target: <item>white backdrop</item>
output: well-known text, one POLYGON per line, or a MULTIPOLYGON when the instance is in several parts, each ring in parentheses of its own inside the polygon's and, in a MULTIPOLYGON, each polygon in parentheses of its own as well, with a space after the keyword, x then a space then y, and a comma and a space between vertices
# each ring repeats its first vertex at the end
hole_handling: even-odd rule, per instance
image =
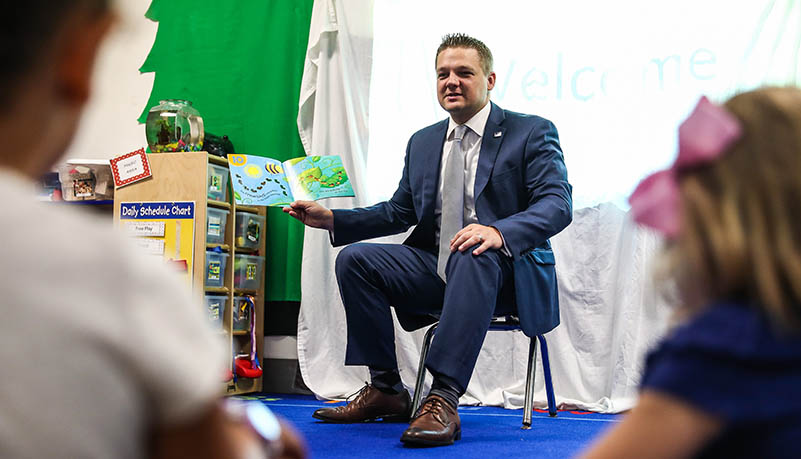
MULTIPOLYGON (((645 352, 666 330, 671 308, 658 296, 650 278, 660 242, 655 235, 634 226, 625 211, 625 198, 644 173, 667 164, 674 154, 676 126, 703 92, 719 100, 738 90, 765 83, 797 82, 800 72, 796 54, 801 42, 801 3, 793 0, 676 2, 666 5, 626 0, 599 2, 500 1, 492 3, 464 0, 458 4, 413 0, 319 0, 315 1, 298 123, 308 154, 341 154, 356 186, 356 198, 324 201, 331 207, 366 206, 391 195, 400 179, 405 143, 413 132, 448 115, 437 106, 434 89, 434 53, 444 32, 464 31, 482 39, 495 51, 498 82, 491 98, 505 108, 552 118, 559 129, 575 200, 574 222, 552 240, 556 254, 562 325, 547 335, 558 404, 608 413, 629 409, 635 401, 645 352)), ((344 367, 346 322, 332 267, 338 250, 331 248, 325 231, 306 230, 302 274, 302 303, 298 331, 298 355, 304 381, 320 397, 341 398, 357 390, 369 376, 366 368, 344 367)), ((528 340, 521 333, 493 332, 488 335, 463 402, 522 407, 528 340)), ((396 346, 403 384, 413 387, 423 330, 408 334, 396 326, 396 346)), ((534 406, 546 406, 541 372, 538 368, 534 406)), ((383 240, 401 242, 403 234, 383 240)))
MULTIPOLYGON (((655 299, 646 278, 656 241, 654 236, 634 229, 624 213, 610 204, 576 211, 573 224, 554 240, 560 284, 563 325, 549 335, 553 373, 559 404, 600 411, 618 411, 632 406, 644 349, 663 332, 667 310, 655 299)), ((329 203, 341 207, 370 204, 362 180, 367 159, 368 120, 367 101, 369 77, 371 7, 367 0, 316 1, 297 124, 307 152, 315 154, 340 153, 355 180, 357 198, 329 203)), ((333 272, 333 264, 338 250, 331 248, 326 231, 308 230, 305 237, 302 280, 303 298, 298 330, 298 353, 302 374, 309 387, 321 397, 340 398, 358 389, 368 377, 365 367, 343 367, 345 348, 345 319, 333 272)), ((528 340, 520 333, 494 333, 489 334, 463 403, 480 403, 522 407, 528 340)), ((406 386, 413 386, 423 330, 410 334, 396 327, 396 344, 402 377, 406 386)), ((545 406, 542 377, 537 379, 537 405, 545 406)), ((404 235, 384 239, 399 242, 404 235)))
POLYGON ((494 53, 497 81, 491 99, 505 109, 540 115, 553 121, 559 130, 576 209, 607 201, 627 210, 626 198, 639 180, 649 172, 669 164, 675 152, 676 128, 703 93, 720 102, 739 89, 749 89, 767 82, 781 84, 801 82, 798 51, 801 46, 801 2, 794 0, 676 0, 668 3, 636 0, 501 0, 489 3, 479 0, 460 0, 457 4, 424 0, 383 0, 376 3, 374 18, 374 61, 370 99, 370 137, 367 175, 369 196, 376 201, 390 197, 400 177, 405 144, 412 132, 446 117, 435 98, 434 54, 444 33, 465 32, 483 40, 494 53))

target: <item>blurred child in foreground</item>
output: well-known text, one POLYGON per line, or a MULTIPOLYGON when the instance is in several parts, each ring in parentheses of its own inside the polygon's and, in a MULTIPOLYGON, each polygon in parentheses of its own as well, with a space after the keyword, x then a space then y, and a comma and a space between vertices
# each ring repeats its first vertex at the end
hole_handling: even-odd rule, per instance
POLYGON ((6 6, 0 18, 0 190, 4 202, 0 214, 2 316, 0 323, 0 366, 4 375, 0 388, 0 458, 231 458, 276 456, 299 457, 304 453, 294 432, 273 419, 270 439, 258 434, 242 404, 223 404, 220 399, 225 350, 203 317, 201 305, 191 299, 186 287, 160 264, 147 260, 113 232, 109 222, 69 207, 35 201, 35 180, 53 166, 70 142, 90 93, 90 78, 97 51, 114 19, 108 0, 27 0, 6 6))
POLYGON ((682 306, 679 312, 686 319, 647 357, 639 403, 623 420, 585 454, 587 458, 650 457, 799 457, 797 441, 801 438, 801 90, 788 88, 766 88, 735 96, 720 107, 703 98, 679 130, 679 153, 673 167, 644 179, 629 199, 635 220, 666 235, 669 281, 677 287, 682 306))

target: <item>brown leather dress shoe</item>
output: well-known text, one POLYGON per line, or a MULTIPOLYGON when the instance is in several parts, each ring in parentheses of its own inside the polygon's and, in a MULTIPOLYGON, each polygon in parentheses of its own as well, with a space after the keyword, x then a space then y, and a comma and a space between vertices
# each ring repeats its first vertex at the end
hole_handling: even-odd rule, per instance
POLYGON ((322 408, 315 411, 312 417, 326 422, 335 423, 356 423, 372 421, 379 419, 388 422, 405 422, 409 420, 411 408, 411 400, 407 389, 395 395, 385 393, 368 384, 356 395, 353 401, 345 405, 332 408, 322 408))
POLYGON ((450 445, 461 438, 460 419, 456 409, 452 407, 443 399, 436 395, 429 395, 425 400, 407 429, 400 438, 404 444, 420 446, 439 446, 450 445))

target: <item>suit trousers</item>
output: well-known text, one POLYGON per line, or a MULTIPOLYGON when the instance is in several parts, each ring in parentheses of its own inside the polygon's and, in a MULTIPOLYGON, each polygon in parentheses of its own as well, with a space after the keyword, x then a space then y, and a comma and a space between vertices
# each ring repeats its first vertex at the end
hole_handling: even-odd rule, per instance
POLYGON ((439 315, 439 324, 425 363, 428 370, 435 375, 445 375, 460 384, 463 393, 466 389, 493 315, 514 313, 513 260, 496 250, 489 250, 477 256, 472 254, 473 248, 451 254, 446 267, 447 286, 437 274, 437 254, 405 245, 391 244, 357 243, 348 246, 338 254, 335 269, 340 292, 346 314, 347 330, 346 365, 362 365, 381 370, 397 369, 394 339, 394 328, 390 307, 394 307, 402 325, 403 317, 439 315))

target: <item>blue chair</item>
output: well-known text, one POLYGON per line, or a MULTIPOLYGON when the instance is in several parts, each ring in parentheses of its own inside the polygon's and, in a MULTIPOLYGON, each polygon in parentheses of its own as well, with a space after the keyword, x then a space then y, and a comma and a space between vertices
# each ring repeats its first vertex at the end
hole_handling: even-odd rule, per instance
MULTIPOLYGON (((530 339, 525 396, 524 401, 523 429, 530 429, 533 409, 533 397, 536 367, 536 350, 538 340, 540 344, 549 415, 554 418, 557 413, 546 340, 543 335, 559 325, 559 310, 554 255, 547 242, 545 247, 532 250, 515 262, 514 266, 515 286, 515 300, 518 316, 499 316, 492 319, 489 330, 522 330, 530 339)), ((426 332, 420 357, 411 413, 416 413, 420 405, 426 370, 425 361, 438 323, 433 323, 426 332)))

